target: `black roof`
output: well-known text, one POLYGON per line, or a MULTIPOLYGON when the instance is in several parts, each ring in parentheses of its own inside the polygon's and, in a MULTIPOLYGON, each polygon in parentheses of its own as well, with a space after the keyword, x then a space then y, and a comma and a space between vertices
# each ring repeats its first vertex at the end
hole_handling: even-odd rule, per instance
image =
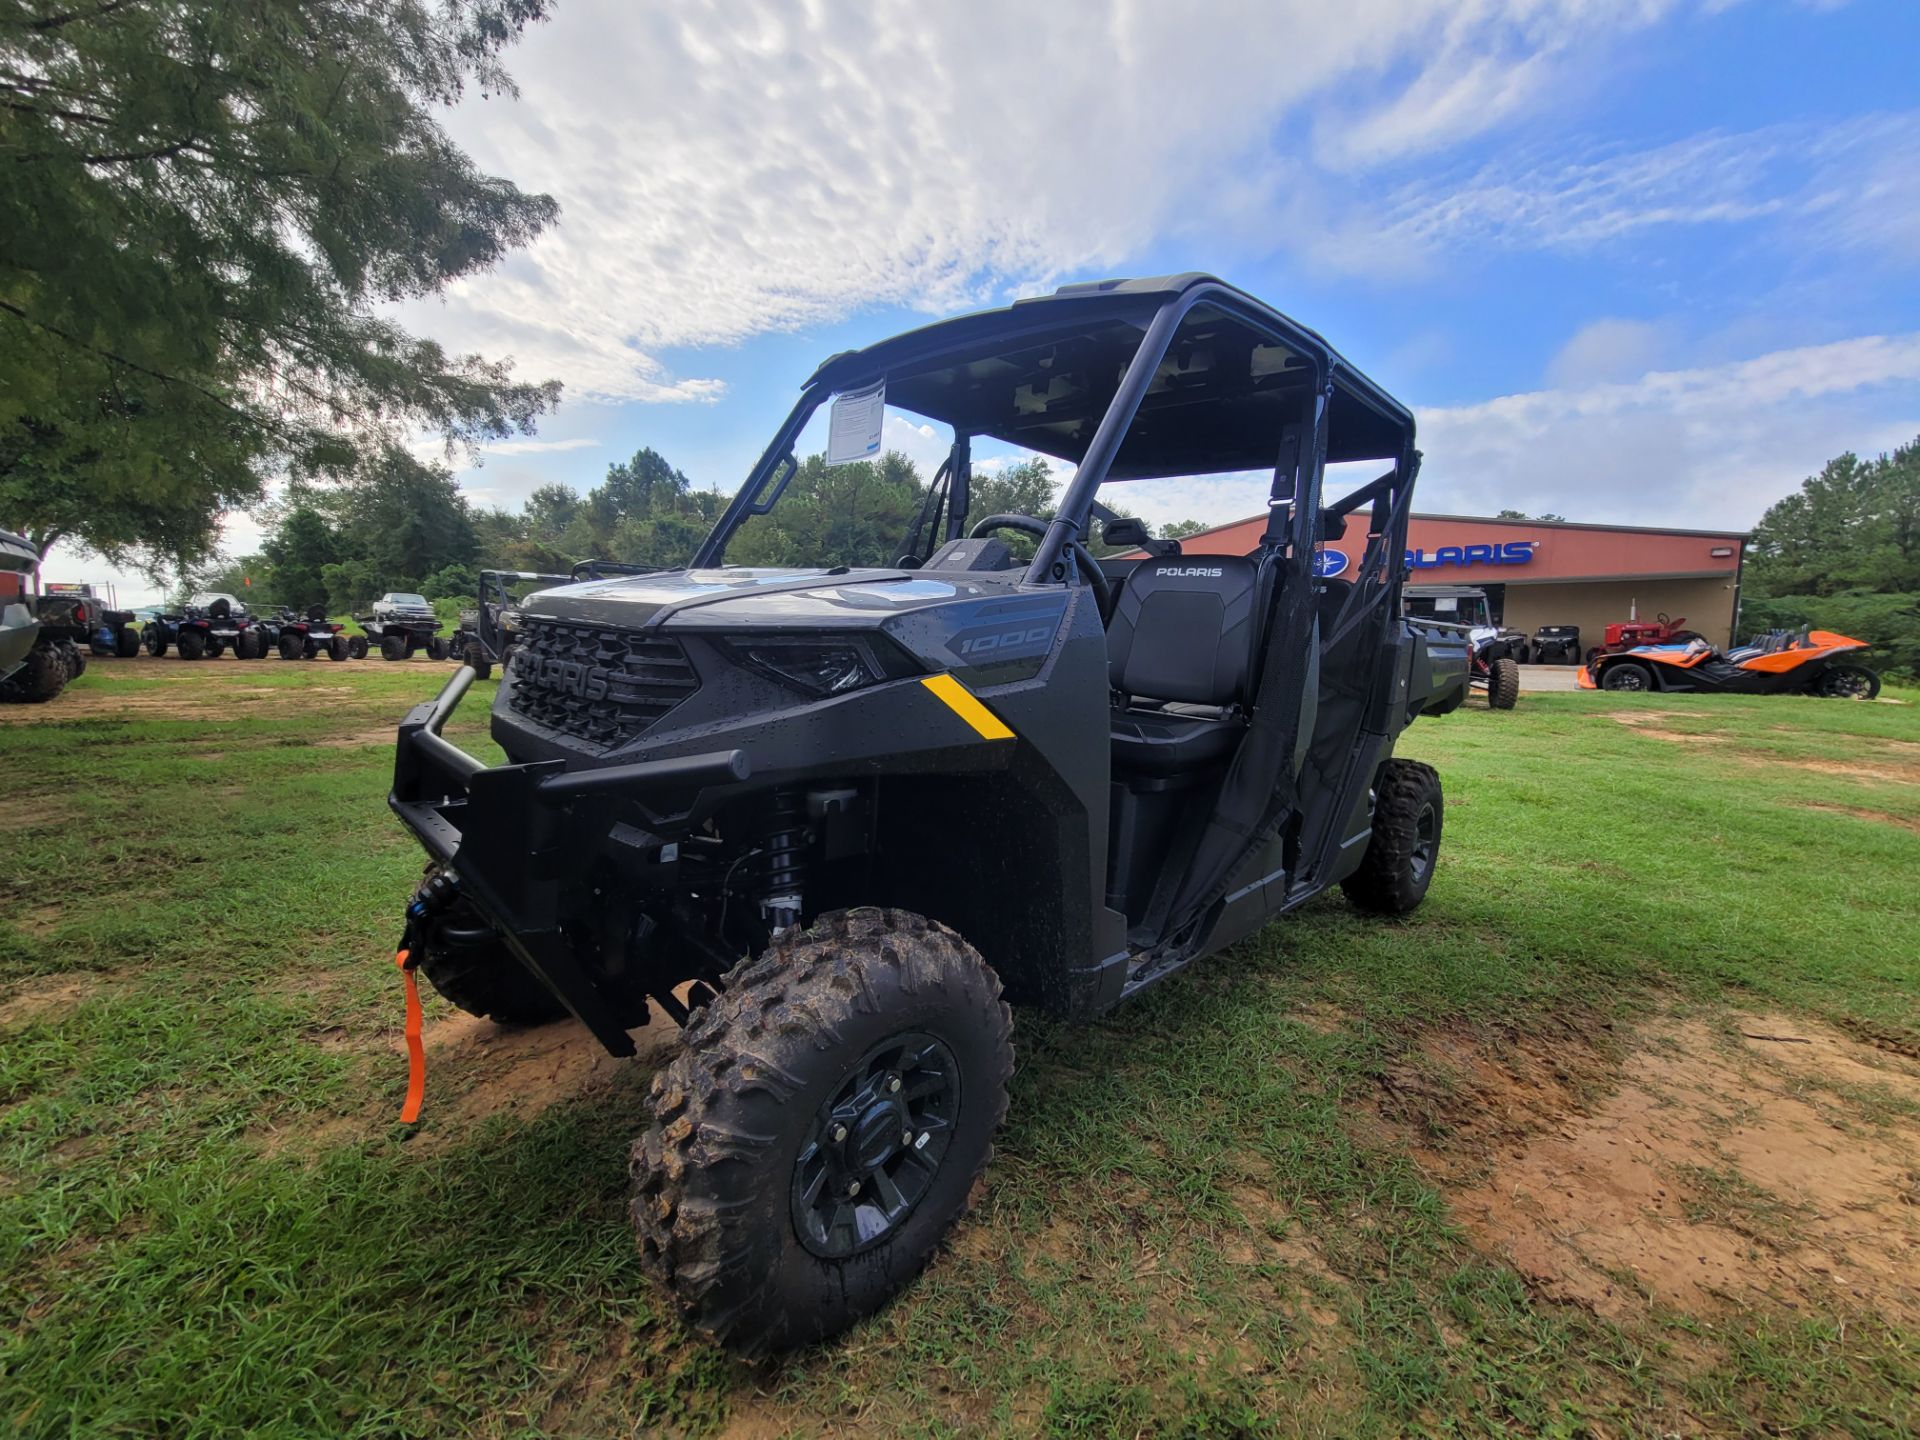
POLYGON ((1329 376, 1334 386, 1328 461, 1396 459, 1411 442, 1414 424, 1411 412, 1341 356, 1316 332, 1209 274, 1195 273, 1071 284, 1047 295, 941 321, 827 359, 806 382, 835 391, 853 390, 886 378, 889 402, 959 427, 1079 464, 1139 334, 1163 305, 1199 287, 1211 292, 1199 302, 1223 332, 1233 331, 1244 355, 1247 335, 1267 336, 1286 354, 1228 393, 1201 372, 1164 374, 1157 380, 1109 474, 1114 479, 1269 468, 1275 460, 1275 406, 1297 406, 1309 394, 1315 373, 1329 376), (1190 421, 1195 401, 1208 404, 1203 436, 1190 421))

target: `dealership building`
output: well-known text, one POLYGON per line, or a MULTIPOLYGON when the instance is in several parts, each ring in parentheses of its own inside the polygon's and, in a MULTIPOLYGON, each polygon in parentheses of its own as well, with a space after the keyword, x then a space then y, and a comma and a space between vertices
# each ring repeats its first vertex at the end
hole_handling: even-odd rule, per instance
MULTIPOLYGON (((1732 645, 1739 601, 1741 569, 1747 536, 1741 533, 1417 514, 1410 521, 1408 558, 1412 584, 1470 585, 1486 590, 1495 620, 1529 634, 1546 625, 1578 625, 1583 648, 1598 642, 1608 623, 1667 613, 1718 645, 1732 645)), ((1184 554, 1247 554, 1256 547, 1267 521, 1264 514, 1198 533, 1181 541, 1184 554)), ((1329 544, 1320 569, 1327 575, 1350 572, 1365 550, 1365 519, 1354 519, 1345 538, 1329 544)))

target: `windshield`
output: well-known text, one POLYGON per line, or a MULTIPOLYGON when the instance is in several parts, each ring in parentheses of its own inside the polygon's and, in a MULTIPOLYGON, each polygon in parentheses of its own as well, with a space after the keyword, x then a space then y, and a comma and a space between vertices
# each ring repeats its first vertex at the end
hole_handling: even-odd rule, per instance
POLYGON ((422 595, 410 593, 391 593, 386 597, 389 604, 425 607, 428 603, 422 595))

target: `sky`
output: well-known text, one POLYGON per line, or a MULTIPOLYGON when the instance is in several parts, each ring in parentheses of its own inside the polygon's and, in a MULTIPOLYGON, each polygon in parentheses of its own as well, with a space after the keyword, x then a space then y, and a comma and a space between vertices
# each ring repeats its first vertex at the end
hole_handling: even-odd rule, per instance
MULTIPOLYGON (((500 443, 459 477, 477 503, 515 506, 540 483, 593 486, 611 464, 650 444, 704 486, 735 489, 818 359, 939 317, 1090 278, 1210 270, 1310 325, 1416 411, 1424 457, 1417 508, 1438 513, 1553 512, 1581 521, 1743 529, 1835 453, 1879 453, 1920 434, 1920 2, 1901 0, 1278 0, 1208 4, 879 3, 564 0, 508 55, 518 98, 470 96, 446 120, 480 165, 561 202, 559 225, 496 269, 404 314, 418 331, 565 383, 565 401, 532 438, 500 443)), ((1262 508, 1257 486, 1168 480, 1131 486, 1124 499, 1151 522, 1231 520, 1262 508)), ((895 417, 887 440, 930 463, 945 443, 895 417)), ((47 578, 116 578, 98 562, 55 552, 47 578)), ((255 522, 230 516, 224 540, 236 555, 258 542, 255 522)), ((122 603, 149 586, 122 576, 122 603)))

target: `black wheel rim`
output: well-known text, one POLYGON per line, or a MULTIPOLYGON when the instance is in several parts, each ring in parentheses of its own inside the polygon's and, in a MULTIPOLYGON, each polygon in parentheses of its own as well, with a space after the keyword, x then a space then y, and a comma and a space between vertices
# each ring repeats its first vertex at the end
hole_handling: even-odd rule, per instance
POLYGON ((1438 826, 1438 813, 1432 804, 1428 803, 1422 807, 1416 819, 1415 828, 1415 842, 1410 858, 1411 874, 1416 881, 1424 879, 1432 865, 1436 845, 1438 826))
POLYGON ((1866 697, 1870 687, 1866 675, 1861 671, 1850 669, 1835 669, 1826 674, 1822 687, 1823 693, 1832 698, 1862 699, 1866 697))
POLYGON ((953 1136, 959 1113, 961 1084, 958 1064, 947 1044, 925 1033, 909 1032, 877 1044, 853 1066, 817 1112, 797 1154, 791 1188, 791 1210, 798 1238, 809 1251, 824 1258, 845 1258, 885 1242, 897 1232, 928 1193, 953 1136))
POLYGON ((1622 667, 1610 677, 1614 682, 1610 688, 1626 691, 1638 691, 1646 688, 1638 668, 1622 667))

